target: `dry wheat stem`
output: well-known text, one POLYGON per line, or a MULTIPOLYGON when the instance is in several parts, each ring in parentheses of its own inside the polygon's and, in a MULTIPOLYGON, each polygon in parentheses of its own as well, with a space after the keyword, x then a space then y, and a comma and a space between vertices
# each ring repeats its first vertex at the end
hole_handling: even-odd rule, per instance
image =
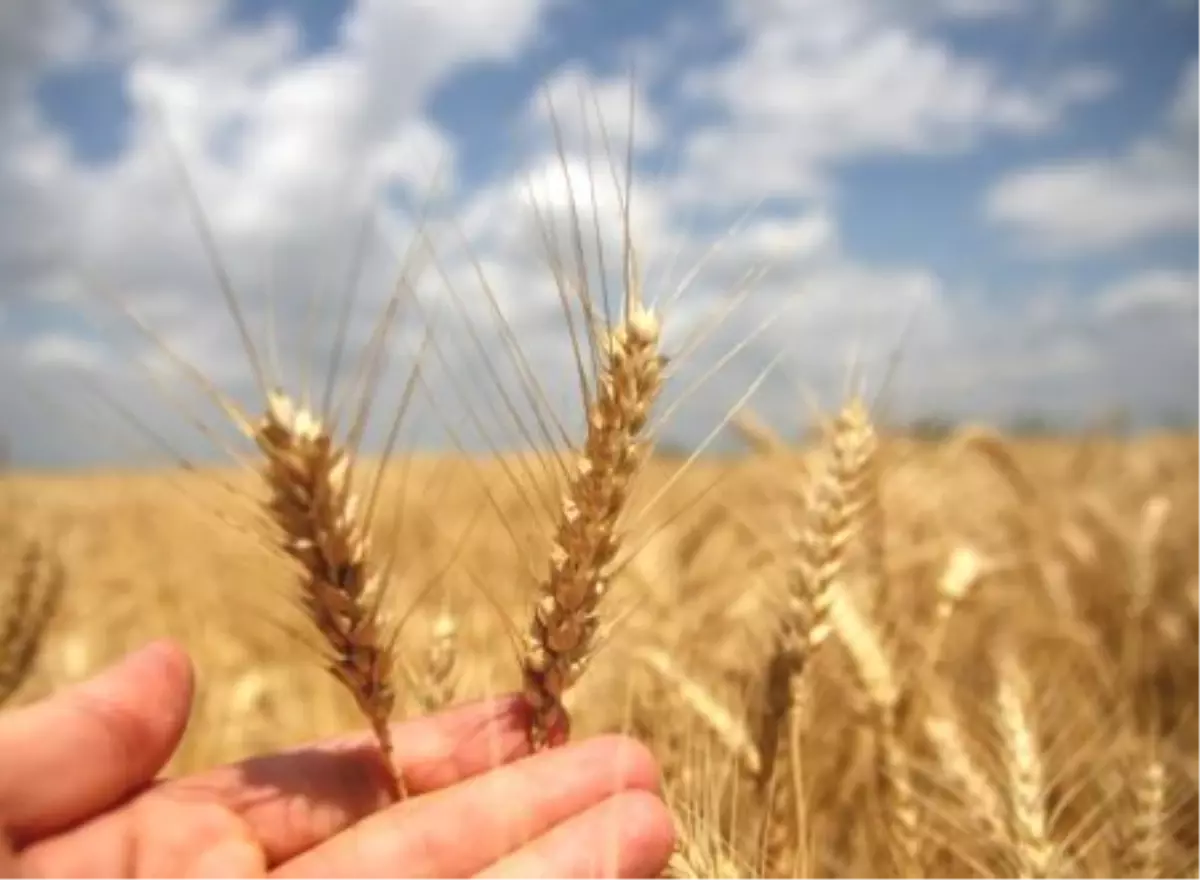
POLYGON ((744 862, 736 842, 727 838, 722 828, 722 800, 737 792, 728 789, 724 783, 714 781, 719 772, 706 755, 691 762, 702 778, 703 792, 685 791, 685 786, 667 783, 664 793, 665 799, 675 819, 677 834, 675 848, 663 876, 678 878, 734 878, 762 876, 755 866, 744 862))
POLYGON ((565 495, 550 556, 550 573, 541 586, 522 661, 525 695, 532 711, 528 735, 535 750, 563 741, 569 734, 569 716, 562 702, 565 693, 583 671, 597 629, 597 607, 608 587, 609 569, 619 548, 618 521, 628 499, 632 482, 647 454, 647 443, 641 436, 651 409, 661 389, 664 360, 659 351, 660 324, 655 314, 642 305, 640 298, 631 296, 623 321, 609 331, 600 348, 603 359, 592 400, 588 407, 586 437, 565 495))
POLYGON ((391 761, 392 745, 388 723, 395 703, 393 646, 381 623, 382 576, 374 569, 367 535, 352 482, 351 460, 346 450, 333 440, 320 420, 306 408, 298 407, 282 392, 271 392, 266 411, 253 436, 266 459, 264 477, 272 495, 267 505, 280 530, 281 549, 302 567, 301 604, 327 645, 329 670, 352 695, 358 707, 370 723, 399 796, 404 796, 404 784, 391 761))
POLYGON ((738 864, 728 845, 714 829, 706 828, 699 821, 679 827, 676 845, 666 869, 665 876, 682 880, 691 880, 701 878, 727 878, 734 880, 753 875, 745 868, 738 864))

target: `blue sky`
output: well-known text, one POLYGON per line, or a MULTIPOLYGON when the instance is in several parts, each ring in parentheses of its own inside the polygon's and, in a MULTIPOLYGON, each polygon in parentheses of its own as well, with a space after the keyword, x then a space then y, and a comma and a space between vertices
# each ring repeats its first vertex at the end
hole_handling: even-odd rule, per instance
MULTIPOLYGON (((279 290, 280 328, 299 326, 314 278, 344 262, 365 199, 400 238, 409 222, 398 206, 428 194, 435 166, 442 170, 439 210, 462 230, 505 299, 506 312, 552 387, 570 360, 559 325, 544 318, 552 296, 529 229, 517 230, 521 181, 554 179, 553 141, 539 101, 548 94, 568 139, 569 160, 597 155, 596 124, 579 105, 580 93, 591 95, 614 136, 628 138, 626 98, 632 70, 636 80, 635 219, 650 266, 677 280, 721 237, 722 252, 668 314, 682 330, 701 325, 731 281, 760 264, 771 274, 681 373, 681 384, 765 322, 768 330, 681 409, 667 433, 684 443, 704 436, 775 352, 783 357, 753 403, 772 422, 790 431, 805 419, 804 393, 832 402, 855 352, 877 379, 905 327, 912 323, 887 405, 898 419, 941 413, 998 422, 1033 413, 1078 426, 1120 408, 1144 424, 1197 416, 1197 281, 1196 4, 1179 0, 661 0, 474 0, 464 4, 242 0, 206 4, 16 0, 0 13, 0 134, 7 158, 1 164, 0 341, 14 375, 11 434, 20 457, 49 461, 133 456, 129 443, 50 449, 43 426, 94 405, 66 375, 83 368, 152 422, 157 418, 143 379, 155 357, 109 320, 97 321, 77 270, 121 290, 169 343, 235 396, 250 398, 251 383, 162 148, 151 107, 158 106, 182 150, 239 287, 261 290, 268 262, 279 290), (139 352, 152 360, 140 375, 129 366, 139 352)), ((364 267, 365 304, 381 304, 396 270, 382 248, 364 267)), ((447 278, 470 287, 471 265, 447 246, 447 278)), ((479 367, 452 342, 443 380, 479 367)), ((155 423, 190 453, 203 445, 155 423)), ((365 317, 351 324, 352 343, 370 335, 365 317)))

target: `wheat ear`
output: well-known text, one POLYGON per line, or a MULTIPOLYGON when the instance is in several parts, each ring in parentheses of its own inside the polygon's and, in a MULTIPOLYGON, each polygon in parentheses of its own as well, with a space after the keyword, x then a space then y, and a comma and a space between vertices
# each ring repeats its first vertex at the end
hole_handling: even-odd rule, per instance
POLYGON ((1136 810, 1132 824, 1129 851, 1129 876, 1151 878, 1164 876, 1163 865, 1166 781, 1164 764, 1155 754, 1151 754, 1134 782, 1134 791, 1136 810))
POLYGON ((458 680, 457 672, 458 654, 457 623, 449 609, 443 609, 434 620, 431 627, 431 639, 426 651, 421 690, 419 696, 423 710, 430 713, 444 709, 453 703, 457 692, 458 680))
POLYGON ((829 539, 836 534, 826 529, 831 519, 840 516, 840 492, 835 481, 823 472, 818 478, 821 482, 810 495, 810 505, 806 515, 813 521, 801 527, 796 539, 791 569, 786 579, 786 597, 774 646, 766 668, 764 698, 757 733, 757 749, 761 757, 758 785, 763 788, 771 781, 777 761, 782 732, 802 697, 802 677, 812 654, 830 633, 827 621, 832 595, 833 578, 840 568, 841 546, 829 539))
POLYGON ((631 294, 624 319, 610 330, 599 347, 603 359, 587 414, 586 438, 563 501, 550 558, 550 573, 541 586, 522 662, 525 697, 532 710, 529 728, 530 744, 535 750, 564 741, 569 734, 569 717, 562 701, 566 690, 576 681, 588 659, 597 625, 596 609, 608 586, 609 569, 618 549, 617 522, 627 502, 633 480, 648 452, 648 443, 641 437, 653 404, 661 389, 664 360, 659 352, 660 325, 657 316, 631 294))
POLYGON ((0 705, 8 700, 24 682, 32 670, 50 622, 59 604, 65 582, 63 567, 57 557, 47 560, 39 543, 31 541, 22 556, 21 564, 14 581, 11 596, 0 616, 0 705))
POLYGON ((874 444, 870 426, 853 400, 835 419, 821 451, 826 465, 810 471, 802 523, 794 545, 793 565, 787 580, 786 601, 779 632, 766 674, 766 694, 758 732, 758 750, 762 760, 758 784, 765 787, 774 772, 782 730, 800 696, 800 679, 813 652, 824 642, 830 632, 829 613, 865 508, 863 501, 864 471, 872 459, 874 444))
POLYGON ((926 735, 935 748, 939 763, 946 774, 961 790, 964 807, 993 840, 1007 839, 1006 807, 992 783, 971 756, 959 724, 946 714, 931 714, 925 718, 923 727, 926 735))
POLYGON ((676 693, 691 709, 697 718, 704 722, 724 748, 732 755, 753 775, 760 771, 761 759, 756 746, 744 722, 735 716, 729 708, 705 688, 701 682, 690 676, 675 663, 670 652, 650 646, 636 648, 634 655, 672 685, 676 693))
POLYGON ((282 550, 301 565, 301 604, 328 647, 328 669, 350 693, 370 724, 399 797, 405 794, 404 782, 391 761, 392 745, 388 722, 396 700, 391 678, 394 666, 392 641, 382 632, 382 578, 372 565, 370 543, 353 486, 351 460, 346 450, 334 441, 319 418, 278 391, 270 393, 265 415, 254 430, 254 438, 266 460, 264 478, 270 490, 269 512, 280 529, 282 550))
POLYGON ((1051 876, 1054 871, 1054 848, 1048 836, 1047 819, 1044 797, 1045 787, 1043 762, 1029 713, 1030 683, 1017 657, 1009 648, 999 656, 999 676, 996 696, 998 715, 1007 750, 1007 764, 1013 841, 1016 847, 1022 877, 1031 878, 1051 876))

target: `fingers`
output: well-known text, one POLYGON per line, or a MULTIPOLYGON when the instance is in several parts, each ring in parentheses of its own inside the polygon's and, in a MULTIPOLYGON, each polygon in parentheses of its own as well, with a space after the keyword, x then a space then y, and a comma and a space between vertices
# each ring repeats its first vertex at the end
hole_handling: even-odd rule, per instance
POLYGON ((205 851, 192 861, 187 872, 173 871, 154 873, 147 873, 141 876, 151 877, 174 876, 193 878, 213 878, 218 877, 241 878, 258 878, 266 876, 266 867, 261 849, 255 843, 243 840, 232 839, 223 841, 212 849, 205 851))
MULTIPOLYGON (((319 742, 288 752, 256 758, 180 780, 161 783, 113 812, 29 848, 22 856, 44 874, 61 876, 78 873, 77 859, 83 856, 95 869, 114 876, 178 876, 208 869, 194 867, 210 856, 226 865, 217 875, 250 876, 306 850, 387 804, 388 779, 372 737, 362 734, 319 742)), ((518 698, 485 700, 437 715, 393 726, 396 761, 414 795, 451 785, 526 753, 524 705, 518 698)))
POLYGON ((25 876, 25 873, 4 833, 0 830, 0 876, 13 878, 25 876))
POLYGON ((608 736, 544 752, 451 787, 389 808, 282 866, 279 873, 285 876, 392 876, 398 873, 425 876, 466 876, 474 874, 540 836, 558 824, 622 791, 657 791, 659 771, 645 747, 626 737, 608 736))
POLYGON ((135 652, 94 678, 0 719, 0 821, 19 848, 23 841, 63 828, 121 801, 150 781, 171 755, 184 729, 192 697, 193 681, 189 659, 179 646, 161 640, 135 652))
MULTIPOLYGON (((374 737, 364 734, 319 743, 294 751, 257 758, 164 786, 161 794, 178 802, 196 798, 222 803, 243 818, 273 864, 290 858, 341 831, 389 803, 390 778, 379 757, 374 737)), ((393 726, 394 761, 412 796, 445 788, 527 754, 526 707, 517 696, 478 701, 438 715, 418 719, 393 726)))
POLYGON ((31 876, 54 877, 265 877, 267 866, 263 852, 236 815, 214 803, 164 804, 149 796, 137 797, 132 807, 124 807, 64 833, 33 844, 21 852, 22 865, 31 876))
POLYGON ((587 878, 616 877, 657 877, 662 875, 674 848, 675 836, 671 814, 661 799, 642 791, 629 791, 615 795, 558 825, 531 843, 492 865, 476 876, 490 878, 573 877, 587 878))

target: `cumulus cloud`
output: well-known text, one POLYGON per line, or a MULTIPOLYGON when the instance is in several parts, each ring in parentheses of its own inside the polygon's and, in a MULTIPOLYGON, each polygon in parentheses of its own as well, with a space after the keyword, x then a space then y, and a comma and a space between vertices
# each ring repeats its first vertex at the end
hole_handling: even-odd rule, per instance
MULTIPOLYGON (((129 363, 137 355, 161 372, 165 357, 96 300, 95 287, 117 292, 169 348, 230 393, 244 398, 252 391, 247 359, 216 283, 168 143, 174 144, 201 203, 223 265, 227 268, 260 349, 270 321, 281 339, 285 370, 295 382, 302 360, 330 362, 336 316, 330 293, 351 284, 351 263, 360 262, 361 295, 346 334, 352 351, 364 344, 397 280, 396 245, 375 228, 361 261, 356 259, 357 237, 366 215, 384 213, 388 236, 413 239, 413 230, 393 200, 424 196, 440 167, 439 186, 454 187, 454 146, 424 112, 430 91, 461 64, 504 57, 532 38, 541 0, 480 4, 472 16, 440 5, 362 2, 351 8, 334 48, 316 55, 301 53, 296 21, 278 15, 255 25, 233 25, 219 4, 204 4, 204 13, 174 4, 66 4, 9 4, 25 12, 7 13, 2 33, 28 49, 0 72, 13 101, 6 110, 5 147, 0 187, 7 209, 0 223, 0 258, 7 295, 0 303, 8 372, 45 380, 52 367, 108 365, 112 387, 131 394, 146 384, 129 363), (94 163, 77 158, 67 136, 41 115, 33 87, 48 70, 99 57, 118 64, 132 107, 122 151, 111 159, 94 163), (65 22, 79 22, 88 37, 68 41, 58 36, 65 22), (325 303, 314 311, 309 304, 323 292, 325 303)), ((169 392, 193 409, 197 396, 176 386, 169 392)), ((150 404, 143 405, 148 421, 161 421, 150 404)))
POLYGON ((721 65, 695 72, 684 85, 685 93, 715 110, 716 123, 695 134, 687 144, 685 162, 695 199, 745 201, 766 193, 804 195, 821 191, 838 165, 857 158, 884 155, 936 155, 966 151, 991 133, 1032 134, 1053 126, 1068 106, 1095 98, 1110 86, 1109 76, 1096 68, 1068 69, 1035 93, 1008 82, 993 66, 961 53, 922 25, 932 12, 958 15, 999 11, 995 5, 963 4, 879 4, 863 0, 834 3, 782 2, 731 5, 732 24, 745 42, 742 50, 721 65))
POLYGON ((1080 254, 1134 244, 1172 233, 1184 233, 1195 229, 1197 217, 1197 69, 1194 61, 1183 77, 1158 133, 1135 142, 1125 153, 1113 156, 1074 158, 1016 171, 998 181, 986 196, 985 211, 990 220, 1013 233, 1026 250, 1049 255, 1080 254))
MULTIPOLYGON (((35 75, 40 71, 49 70, 78 60, 85 55, 96 39, 97 26, 94 20, 70 0, 47 0, 42 3, 8 3, 0 6, 0 99, 6 103, 19 100, 35 75)), ((5 112, 12 112, 12 108, 6 105, 5 112)))
MULTIPOLYGON (((548 0, 419 5, 362 0, 351 7, 328 50, 306 52, 297 22, 281 14, 251 25, 232 23, 225 4, 198 9, 110 0, 111 22, 98 24, 94 4, 49 0, 36 17, 0 19, 0 49, 19 30, 28 37, 17 56, 0 55, 4 153, 0 160, 0 276, 9 295, 0 302, 0 371, 17 375, 23 389, 52 388, 70 411, 87 397, 62 377, 85 369, 186 455, 211 445, 180 410, 198 411, 204 396, 182 384, 170 361, 86 290, 97 284, 115 292, 177 353, 235 399, 253 400, 254 380, 158 121, 179 149, 263 360, 277 360, 293 386, 306 378, 318 393, 332 362, 344 291, 356 290, 337 382, 341 394, 352 392, 379 315, 400 288, 400 326, 381 379, 383 429, 429 325, 424 395, 434 401, 406 439, 430 441, 444 425, 473 447, 527 440, 538 431, 530 409, 548 407, 564 421, 575 408, 574 357, 562 308, 547 253, 561 283, 619 290, 625 244, 622 151, 634 132, 632 235, 649 298, 664 304, 677 394, 694 387, 728 351, 755 339, 678 409, 668 436, 692 443, 706 434, 778 351, 786 355, 755 403, 783 426, 805 415, 798 385, 832 394, 856 355, 878 376, 910 321, 895 407, 907 415, 946 410, 997 417, 1032 401, 1083 414, 1100 399, 1088 377, 1130 356, 1119 317, 1131 310, 1154 315, 1181 301, 1187 277, 1132 276, 1092 299, 1076 291, 1050 310, 1044 297, 1008 305, 1004 289, 972 297, 918 262, 862 262, 845 239, 836 198, 839 169, 863 157, 961 154, 998 137, 1034 138, 1056 127, 1073 106, 1105 95, 1114 78, 1094 65, 1064 66, 1035 87, 953 47, 935 25, 1029 14, 1025 0, 940 0, 730 3, 725 7, 737 48, 714 63, 654 66, 628 117, 628 84, 573 60, 556 69, 517 114, 522 149, 511 168, 481 181, 463 173, 455 139, 429 113, 430 96, 456 72, 477 62, 513 60, 537 38, 548 0), (67 135, 41 116, 33 90, 39 77, 91 57, 117 62, 132 109, 119 153, 100 162, 80 159, 67 135), (548 121, 546 95, 565 141, 559 156, 548 121), (618 162, 607 164, 596 107, 618 162), (396 283, 407 251, 411 293, 396 283), (436 195, 421 237, 415 215, 436 195), (764 195, 780 201, 738 217, 764 195), (276 353, 260 343, 271 333, 284 343, 276 353)), ((1126 371, 1120 388, 1136 396, 1187 354, 1182 336, 1153 363, 1126 371)), ((1195 128, 1183 96, 1170 125, 1195 128)), ((120 453, 118 449, 53 449, 55 456, 120 453)), ((34 431, 23 429, 26 453, 46 452, 34 431)))
POLYGON ((229 8, 228 0, 215 0, 209 3, 197 4, 172 2, 147 4, 132 0, 110 0, 109 8, 116 24, 110 49, 128 53, 147 51, 167 51, 194 48, 203 38, 216 32, 229 8))

